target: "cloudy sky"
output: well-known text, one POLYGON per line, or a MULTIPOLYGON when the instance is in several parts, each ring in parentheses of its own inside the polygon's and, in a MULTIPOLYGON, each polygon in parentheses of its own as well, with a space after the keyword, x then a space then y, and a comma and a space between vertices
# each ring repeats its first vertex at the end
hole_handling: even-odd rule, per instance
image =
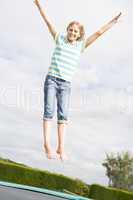
MULTIPOLYGON (((132 22, 133 16, 132 12, 133 4, 132 0, 121 0, 117 1, 113 0, 93 0, 93 2, 89 0, 61 0, 57 1, 47 0, 41 0, 41 4, 57 31, 64 31, 68 23, 73 20, 78 20, 84 25, 86 32, 86 37, 96 31, 113 17, 121 11, 123 14, 119 22, 93 44, 82 54, 78 70, 73 80, 72 89, 70 115, 70 122, 67 130, 66 141, 66 150, 68 153, 69 161, 63 163, 58 160, 47 160, 42 149, 42 144, 43 140, 42 131, 43 97, 43 85, 45 76, 47 72, 54 46, 54 42, 47 29, 39 13, 32 0, 1 0, 0 11, 0 156, 1 156, 36 167, 67 175, 75 178, 79 178, 90 184, 93 183, 107 184, 108 180, 105 175, 105 170, 102 166, 102 163, 105 158, 105 153, 128 151, 133 152, 133 77, 133 50, 132 39, 133 31, 132 22)), ((54 149, 56 145, 56 115, 55 117, 52 129, 52 145, 54 149)))

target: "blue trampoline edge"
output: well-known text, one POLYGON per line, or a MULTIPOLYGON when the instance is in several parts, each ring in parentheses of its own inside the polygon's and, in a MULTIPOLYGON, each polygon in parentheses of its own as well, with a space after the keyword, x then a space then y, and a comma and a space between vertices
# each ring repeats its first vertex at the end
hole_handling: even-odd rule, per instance
POLYGON ((45 194, 50 195, 57 197, 59 197, 72 200, 91 200, 91 199, 77 195, 66 194, 66 193, 54 191, 52 190, 41 188, 36 187, 32 186, 25 185, 13 183, 10 182, 0 181, 0 186, 4 186, 9 187, 20 189, 32 191, 45 194))

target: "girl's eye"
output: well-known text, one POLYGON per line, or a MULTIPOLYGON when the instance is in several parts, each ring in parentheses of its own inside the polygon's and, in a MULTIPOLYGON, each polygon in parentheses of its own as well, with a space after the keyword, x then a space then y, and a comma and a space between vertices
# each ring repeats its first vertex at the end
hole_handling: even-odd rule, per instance
POLYGON ((72 32, 74 30, 72 29, 68 29, 72 32))
MULTIPOLYGON (((68 29, 72 32, 73 32, 73 30, 74 29, 68 29)), ((79 31, 75 30, 74 30, 75 34, 76 33, 79 31)))

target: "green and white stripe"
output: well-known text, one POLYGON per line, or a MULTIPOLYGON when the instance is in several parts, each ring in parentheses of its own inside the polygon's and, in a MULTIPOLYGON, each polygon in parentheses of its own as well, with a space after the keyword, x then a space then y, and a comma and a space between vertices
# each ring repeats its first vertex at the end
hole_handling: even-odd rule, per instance
POLYGON ((79 60, 80 55, 83 50, 84 41, 77 41, 73 44, 69 43, 66 38, 66 35, 62 34, 58 34, 58 35, 55 40, 56 42, 56 46, 53 53, 51 61, 51 64, 49 68, 48 73, 50 75, 61 78, 68 81, 71 81, 74 74, 77 68, 79 60))

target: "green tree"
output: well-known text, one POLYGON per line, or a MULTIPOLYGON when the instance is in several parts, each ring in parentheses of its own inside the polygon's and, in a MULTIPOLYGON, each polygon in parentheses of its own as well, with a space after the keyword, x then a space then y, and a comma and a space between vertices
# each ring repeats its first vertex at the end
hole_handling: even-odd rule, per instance
POLYGON ((117 153, 116 155, 112 153, 108 154, 106 154, 106 158, 104 162, 102 164, 106 169, 106 175, 108 176, 109 180, 109 181, 108 185, 112 187, 123 189, 130 191, 133 191, 133 156, 128 152, 124 152, 122 153, 117 153))

